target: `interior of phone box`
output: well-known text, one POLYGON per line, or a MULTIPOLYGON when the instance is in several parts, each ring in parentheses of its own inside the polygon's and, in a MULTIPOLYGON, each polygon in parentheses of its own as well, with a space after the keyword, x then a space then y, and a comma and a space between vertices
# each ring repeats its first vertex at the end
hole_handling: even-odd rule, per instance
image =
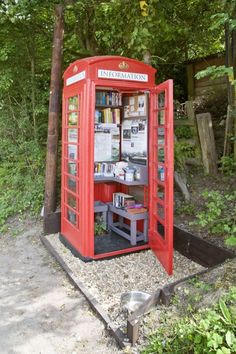
POLYGON ((146 219, 146 229, 148 221, 147 197, 148 187, 148 92, 132 91, 126 92, 107 87, 97 87, 96 92, 94 123, 94 219, 95 255, 141 246, 148 243, 147 235, 143 238, 144 230, 144 220, 141 215, 146 219), (131 224, 138 227, 134 231, 132 225, 132 239, 124 234, 131 235, 131 224), (134 241, 134 234, 136 232, 137 237, 134 241), (134 217, 140 220, 133 221, 134 217), (111 212, 112 206, 115 207, 111 212))

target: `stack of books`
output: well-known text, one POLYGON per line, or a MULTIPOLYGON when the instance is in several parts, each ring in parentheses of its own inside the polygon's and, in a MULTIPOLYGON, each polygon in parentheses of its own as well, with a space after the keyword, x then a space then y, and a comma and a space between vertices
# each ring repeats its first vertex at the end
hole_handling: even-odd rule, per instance
POLYGON ((114 172, 115 164, 111 163, 101 162, 98 162, 94 163, 94 176, 97 177, 101 176, 108 177, 112 177, 114 176, 114 172))
POLYGON ((117 208, 125 209, 128 205, 130 205, 135 202, 133 198, 133 196, 123 193, 113 193, 113 206, 117 208))
POLYGON ((120 124, 120 109, 116 109, 106 108, 105 109, 99 110, 95 110, 95 123, 107 123, 105 124, 111 123, 116 124, 120 124))
POLYGON ((122 97, 121 93, 110 91, 106 92, 102 91, 97 91, 96 94, 96 105, 106 105, 117 106, 121 106, 122 104, 122 97))

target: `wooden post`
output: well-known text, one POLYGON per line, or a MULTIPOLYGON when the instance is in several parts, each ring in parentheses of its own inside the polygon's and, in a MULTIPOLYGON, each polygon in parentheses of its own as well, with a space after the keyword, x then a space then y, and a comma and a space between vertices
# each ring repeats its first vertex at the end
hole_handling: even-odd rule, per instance
POLYGON ((225 130, 224 145, 223 156, 227 156, 230 155, 231 147, 230 137, 231 137, 233 129, 233 116, 231 110, 232 105, 228 105, 227 110, 227 115, 226 119, 225 130))
POLYGON ((48 127, 47 146, 46 167, 45 188, 44 217, 56 210, 56 186, 57 164, 58 138, 58 124, 60 111, 61 97, 61 73, 62 59, 63 37, 64 26, 63 15, 63 4, 55 5, 55 15, 56 17, 54 29, 53 43, 52 60, 51 76, 50 93, 49 104, 48 127))
MULTIPOLYGON (((233 95, 232 99, 232 103, 233 125, 232 134, 234 137, 234 142, 233 146, 234 146, 233 150, 234 152, 233 157, 234 155, 234 161, 236 161, 236 84, 234 84, 232 88, 232 95, 233 95)), ((232 32, 232 62, 233 68, 234 80, 236 80, 236 29, 233 29, 232 32)), ((234 17, 233 15, 234 21, 236 18, 236 5, 234 8, 234 17)))
POLYGON ((186 68, 187 74, 187 83, 188 95, 188 99, 190 100, 195 98, 195 89, 194 68, 194 64, 187 64, 186 68))
POLYGON ((202 154, 202 159, 204 167, 205 172, 211 174, 217 174, 217 162, 216 164, 217 159, 214 136, 211 117, 210 113, 203 113, 201 114, 197 114, 196 116, 200 141, 201 148, 202 154))
POLYGON ((199 139, 197 126, 195 112, 193 105, 193 101, 186 101, 185 106, 186 112, 189 119, 192 122, 193 126, 194 133, 194 137, 197 147, 201 146, 200 145, 200 143, 199 139))

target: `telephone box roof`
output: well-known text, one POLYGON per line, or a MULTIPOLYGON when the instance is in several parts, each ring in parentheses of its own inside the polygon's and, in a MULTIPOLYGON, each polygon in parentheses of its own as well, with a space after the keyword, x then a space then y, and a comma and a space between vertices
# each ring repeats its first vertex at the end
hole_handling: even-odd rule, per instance
POLYGON ((85 76, 88 78, 93 79, 97 78, 97 70, 101 69, 106 70, 115 70, 124 72, 141 73, 148 74, 149 78, 148 80, 149 84, 155 83, 155 77, 156 69, 155 69, 149 65, 137 60, 120 56, 93 56, 95 57, 90 57, 77 60, 70 64, 66 70, 63 76, 65 80, 69 77, 78 73, 85 70, 88 74, 85 76))

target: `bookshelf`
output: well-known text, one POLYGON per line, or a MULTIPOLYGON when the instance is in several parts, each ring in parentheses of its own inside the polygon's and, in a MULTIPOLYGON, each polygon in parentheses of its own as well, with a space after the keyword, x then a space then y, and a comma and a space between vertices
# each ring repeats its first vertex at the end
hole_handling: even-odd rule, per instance
POLYGON ((96 106, 118 107, 120 107, 122 106, 122 94, 116 91, 109 90, 107 91, 101 91, 97 90, 96 93, 96 106))
POLYGON ((112 124, 110 123, 116 124, 120 124, 121 120, 121 117, 120 108, 114 108, 108 107, 104 108, 103 105, 99 110, 97 106, 96 105, 95 114, 95 124, 104 123, 112 124))
POLYGON ((120 124, 121 120, 122 97, 122 94, 116 91, 108 90, 98 90, 96 91, 95 114, 95 124, 120 124))
POLYGON ((114 162, 119 161, 120 157, 120 147, 121 125, 122 94, 117 91, 108 88, 106 89, 96 90, 95 109, 94 123, 95 141, 94 158, 94 162, 114 162))

